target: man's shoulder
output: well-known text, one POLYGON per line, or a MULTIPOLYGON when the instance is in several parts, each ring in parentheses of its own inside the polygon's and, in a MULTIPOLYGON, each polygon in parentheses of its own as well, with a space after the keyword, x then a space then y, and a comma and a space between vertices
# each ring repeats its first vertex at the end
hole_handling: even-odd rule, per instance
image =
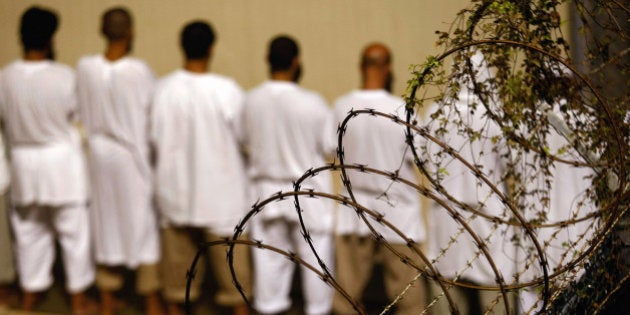
POLYGON ((262 93, 264 94, 265 93, 270 90, 271 90, 271 86, 268 83, 268 81, 265 81, 254 87, 247 92, 247 96, 258 95, 262 93))
POLYGON ((93 54, 87 55, 81 57, 77 63, 77 68, 88 67, 101 67, 105 66, 110 65, 115 67, 118 66, 126 68, 140 68, 144 70, 149 70, 150 68, 146 61, 142 59, 136 57, 130 56, 126 56, 113 62, 108 61, 102 54, 93 54))
POLYGON ((79 65, 86 65, 95 63, 101 60, 102 58, 102 56, 97 54, 92 54, 88 55, 85 55, 79 58, 78 62, 76 63, 79 65))
POLYGON ((224 89, 236 89, 240 91, 242 90, 241 86, 238 83, 234 78, 225 75, 214 73, 208 73, 204 78, 208 80, 208 83, 213 85, 218 86, 224 89))
POLYGON ((297 84, 290 82, 269 80, 262 83, 247 92, 248 97, 263 97, 273 95, 281 95, 285 98, 297 98, 304 102, 313 102, 326 104, 326 102, 322 95, 316 91, 305 88, 297 84))
POLYGON ((4 68, 3 71, 5 73, 9 73, 17 71, 22 71, 31 67, 35 67, 40 70, 51 72, 63 72, 72 74, 74 72, 73 68, 65 64, 54 61, 48 60, 43 61, 34 63, 30 62, 26 62, 23 60, 19 59, 13 61, 4 68))
POLYGON ((389 106, 393 105, 397 106, 404 105, 405 101, 402 97, 394 95, 386 91, 382 90, 375 91, 367 90, 361 90, 357 89, 349 92, 343 95, 338 98, 334 101, 335 106, 340 106, 344 104, 353 103, 368 103, 377 104, 385 106, 389 106))
POLYGON ((300 90, 306 95, 315 99, 321 100, 323 101, 324 99, 322 95, 318 92, 314 90, 309 89, 304 87, 298 86, 299 90, 300 90))
POLYGON ((349 101, 356 99, 358 96, 360 91, 355 89, 355 90, 350 91, 338 97, 333 101, 333 105, 336 107, 343 104, 347 103, 349 101))
POLYGON ((9 74, 13 71, 19 67, 20 60, 13 60, 2 68, 0 74, 4 75, 8 75, 9 74))
POLYGON ((311 103, 315 106, 321 106, 328 107, 326 101, 322 95, 318 92, 302 86, 296 84, 294 90, 292 90, 293 96, 300 99, 302 103, 311 103))
POLYGON ((156 88, 157 91, 179 90, 182 86, 188 89, 196 87, 201 87, 227 93, 234 90, 241 90, 241 89, 237 82, 232 78, 217 74, 211 73, 201 74, 203 75, 189 73, 181 69, 178 69, 170 73, 159 79, 156 88))
POLYGON ((265 81, 247 91, 246 96, 246 102, 254 101, 258 99, 262 99, 267 98, 274 94, 274 92, 277 88, 272 81, 265 81))
POLYGON ((54 61, 50 61, 46 67, 46 71, 47 71, 55 75, 64 76, 74 76, 75 72, 73 68, 68 65, 54 61))
POLYGON ((121 65, 126 68, 134 69, 145 72, 150 73, 152 73, 151 67, 149 65, 145 60, 135 57, 129 56, 127 56, 121 60, 121 65))
POLYGON ((157 80, 156 88, 156 92, 160 92, 181 84, 182 84, 183 78, 181 74, 181 70, 175 70, 163 76, 157 80))

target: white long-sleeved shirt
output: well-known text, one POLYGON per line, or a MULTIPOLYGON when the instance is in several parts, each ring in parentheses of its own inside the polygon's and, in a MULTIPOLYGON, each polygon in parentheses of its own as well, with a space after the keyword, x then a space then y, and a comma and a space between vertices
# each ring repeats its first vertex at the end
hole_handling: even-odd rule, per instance
MULTIPOLYGON (((428 251, 429 259, 436 259, 435 265, 442 275, 452 278, 456 276, 479 284, 498 285, 497 277, 490 261, 494 264, 506 283, 512 283, 515 266, 516 247, 512 238, 515 229, 509 225, 495 222, 480 215, 478 216, 448 199, 445 194, 450 195, 453 199, 489 216, 507 220, 515 218, 512 213, 500 198, 500 194, 507 196, 507 186, 503 177, 509 160, 500 127, 486 115, 486 109, 475 96, 469 83, 464 82, 460 88, 457 99, 440 106, 435 105, 426 112, 430 115, 441 109, 438 119, 426 124, 427 129, 442 142, 449 146, 465 160, 471 164, 489 180, 490 184, 485 182, 463 163, 437 144, 425 139, 426 151, 422 145, 419 153, 423 155, 425 166, 444 189, 444 193, 434 189, 434 194, 453 209, 465 223, 456 220, 449 211, 436 202, 432 202, 428 216, 429 224, 428 251), (474 240, 469 231, 463 228, 468 225, 479 241, 474 240), (480 248, 479 243, 483 243, 488 252, 488 257, 480 248), (491 185, 495 186, 498 192, 493 191, 491 185), (475 109, 473 104, 479 104, 475 109)), ((488 68, 483 63, 483 55, 477 54, 472 57, 473 65, 478 68, 477 79, 482 81, 490 75, 488 68)))
POLYGON ((247 212, 247 182, 237 134, 238 118, 242 110, 243 92, 234 80, 215 74, 198 74, 178 69, 160 81, 157 86, 153 104, 151 138, 156 147, 157 155, 157 163, 155 171, 155 188, 159 207, 164 219, 170 224, 208 227, 223 235, 230 235, 239 220, 247 212))
POLYGON ((12 187, 11 194, 12 202, 18 206, 34 204, 47 205, 58 205, 70 203, 84 203, 87 197, 87 182, 85 170, 85 162, 81 151, 79 134, 70 122, 76 109, 75 84, 75 75, 71 68, 51 61, 30 61, 18 60, 7 66, 2 73, 0 81, 1 96, 0 105, 11 151, 12 187))
MULTIPOLYGON (((417 176, 414 170, 413 157, 405 142, 405 127, 383 117, 363 114, 350 119, 343 137, 344 163, 350 165, 359 164, 389 172, 398 172, 399 177, 417 183, 417 176)), ((406 237, 418 241, 425 240, 426 232, 418 192, 412 188, 391 180, 391 178, 349 170, 348 174, 353 192, 358 202, 372 210, 377 211, 404 233, 406 237)), ((369 109, 391 114, 404 113, 404 100, 391 94, 384 90, 355 90, 337 99, 334 106, 335 121, 341 124, 350 110, 369 109)), ((337 212, 337 222, 336 233, 341 234, 355 233, 366 236, 371 233, 368 227, 351 208, 340 208, 337 212)), ((372 221, 372 225, 389 241, 395 243, 406 243, 403 239, 390 229, 372 221)))
POLYGON ((97 263, 109 265, 125 265, 133 269, 140 264, 149 264, 157 262, 160 256, 159 235, 156 214, 152 205, 152 177, 149 161, 148 117, 155 79, 151 69, 142 61, 128 56, 115 61, 109 61, 102 55, 94 55, 81 58, 77 66, 77 92, 81 116, 86 130, 89 146, 89 164, 91 189, 90 212, 93 230, 93 241, 97 263))
MULTIPOLYGON (((148 118, 155 82, 154 74, 144 61, 130 57, 125 57, 114 62, 110 62, 102 55, 85 56, 79 60, 77 67, 77 90, 81 119, 86 128, 87 136, 98 134, 109 137, 133 151, 137 151, 143 165, 148 163, 148 118)), ((147 166, 142 166, 145 169, 149 170, 147 166)))
MULTIPOLYGON (((292 82, 278 81, 266 81, 247 94, 243 119, 244 141, 249 154, 249 172, 255 188, 254 198, 264 199, 279 191, 293 191, 292 181, 298 180, 308 169, 326 165, 326 155, 332 152, 329 133, 332 122, 332 115, 323 98, 317 93, 307 90, 292 82)), ((303 208, 305 220, 314 230, 331 231, 333 220, 333 203, 325 199, 299 198, 303 208)), ((277 202, 267 205, 259 216, 266 219, 282 217, 289 220, 298 220, 292 200, 282 203, 277 202)), ((332 188, 331 177, 329 172, 322 172, 303 183, 302 188, 331 193, 332 188)))

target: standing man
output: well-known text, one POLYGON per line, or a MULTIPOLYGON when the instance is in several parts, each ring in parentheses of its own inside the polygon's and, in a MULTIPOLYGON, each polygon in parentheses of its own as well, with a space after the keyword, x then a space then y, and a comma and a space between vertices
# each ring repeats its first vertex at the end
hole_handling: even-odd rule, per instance
POLYGON ((47 290, 53 283, 52 268, 55 257, 55 239, 60 244, 67 281, 66 286, 71 296, 72 314, 82 314, 88 307, 83 292, 94 282, 94 267, 91 257, 88 214, 85 206, 87 197, 87 181, 79 134, 71 125, 76 103, 75 94, 75 76, 71 69, 52 60, 53 52, 52 39, 58 25, 57 15, 46 9, 31 7, 22 15, 20 32, 24 59, 15 61, 6 67, 0 78, 0 111, 6 127, 11 157, 12 182, 11 199, 15 209, 11 211, 10 219, 14 230, 18 271, 21 286, 24 291, 23 308, 28 311, 33 309, 38 293, 47 290))
MULTIPOLYGON (((330 110, 321 96, 298 86, 301 68, 297 43, 291 37, 281 36, 271 40, 268 53, 271 80, 263 83, 247 95, 244 116, 245 139, 250 161, 250 174, 253 181, 256 198, 266 198, 279 191, 293 191, 292 182, 301 177, 308 168, 324 165, 331 146, 327 136, 326 127, 332 123, 330 110)), ((289 296, 295 264, 288 259, 274 252, 256 249, 253 253, 255 269, 254 292, 256 310, 264 314, 276 314, 288 310, 292 304, 289 296)), ((275 202, 266 206, 253 223, 252 235, 254 239, 290 252, 295 252, 308 263, 317 266, 317 262, 302 234, 292 197, 282 202, 275 202)), ((333 242, 332 238, 333 204, 328 200, 309 198, 300 198, 300 203, 311 238, 320 256, 328 266, 333 266, 333 242)), ((302 269, 302 280, 306 314, 325 314, 330 313, 333 293, 332 289, 312 272, 302 269)), ((331 192, 331 176, 327 173, 321 173, 303 183, 302 188, 331 192)))
POLYGON ((91 197, 91 217, 97 267, 96 284, 101 293, 102 314, 114 314, 114 292, 123 287, 123 268, 137 269, 136 286, 138 293, 146 297, 146 314, 160 314, 158 263, 160 257, 159 236, 156 214, 152 206, 151 171, 149 163, 148 117, 155 76, 143 61, 128 56, 131 50, 133 37, 132 18, 127 9, 117 7, 103 13, 101 31, 107 42, 105 54, 83 57, 77 65, 77 90, 82 117, 86 128, 89 146, 89 161, 92 192, 91 197))
MULTIPOLYGON (((384 269, 384 278, 387 296, 392 301, 402 293, 419 271, 402 263, 399 257, 377 242, 368 227, 358 215, 351 209, 344 207, 338 209, 336 234, 337 280, 353 299, 360 301, 371 274, 377 251, 382 254, 384 269)), ((360 115, 350 120, 343 138, 344 164, 360 164, 388 172, 396 172, 401 178, 417 182, 412 157, 405 144, 405 127, 382 117, 360 115)), ((425 230, 418 193, 413 189, 384 176, 348 170, 353 193, 358 203, 380 214, 414 242, 419 243, 425 240, 425 230)), ((343 96, 336 101, 334 106, 335 120, 341 123, 352 109, 370 108, 385 113, 404 111, 404 100, 390 93, 392 79, 391 62, 391 55, 387 47, 378 43, 367 46, 362 52, 360 67, 362 87, 343 96)), ((397 304, 397 314, 417 314, 423 310, 425 303, 425 283, 420 277, 410 288, 397 304)), ((407 247, 407 241, 379 223, 371 219, 370 222, 384 238, 397 251, 412 258, 417 265, 422 265, 421 260, 407 247)), ((356 314, 350 303, 340 294, 335 294, 334 309, 336 314, 356 314)))
MULTIPOLYGON (((233 79, 208 72, 215 36, 211 26, 205 22, 197 21, 184 26, 181 36, 181 44, 185 54, 184 68, 173 72, 162 80, 156 88, 152 118, 151 137, 156 149, 156 195, 163 222, 162 238, 163 244, 163 294, 168 304, 169 315, 183 314, 180 304, 185 301, 187 271, 198 249, 196 245, 201 241, 216 241, 231 237, 240 219, 245 215, 247 208, 247 181, 237 135, 237 123, 243 104, 243 91, 233 79)), ((250 314, 237 288, 233 284, 224 246, 213 246, 208 249, 214 275, 219 288, 215 298, 217 304, 233 308, 234 314, 250 314)), ((244 246, 235 246, 235 272, 246 294, 250 294, 250 280, 249 249, 244 246)), ((191 300, 198 299, 204 272, 197 272, 191 291, 191 300)))
MULTIPOLYGON (((431 134, 450 148, 444 148, 440 144, 424 138, 419 151, 423 163, 432 178, 433 196, 442 203, 432 200, 428 212, 429 228, 427 256, 443 277, 461 284, 484 286, 498 286, 501 277, 507 284, 514 280, 515 268, 514 227, 503 225, 473 211, 508 221, 511 217, 511 212, 497 192, 507 197, 506 171, 508 167, 507 158, 508 154, 500 126, 490 118, 485 106, 476 106, 482 102, 474 92, 473 79, 482 84, 491 77, 491 70, 487 67, 482 52, 477 52, 469 58, 476 77, 462 76, 459 80, 457 94, 451 93, 427 109, 428 118, 424 125, 431 134), (451 148, 460 158, 471 163, 488 180, 495 185, 493 189, 451 152, 451 148), (464 224, 474 232, 478 241, 464 228, 464 224), (482 241, 488 256, 482 250, 478 240, 482 241), (500 275, 495 274, 494 266, 500 275)), ((499 313, 514 313, 513 293, 509 293, 507 306, 500 291, 474 289, 459 285, 447 285, 448 291, 460 314, 499 313)), ((431 296, 436 300, 432 308, 432 314, 445 314, 451 311, 449 303, 443 295, 443 290, 434 279, 431 288, 431 296)), ((487 106, 493 109, 501 105, 497 102, 487 102, 487 106)))

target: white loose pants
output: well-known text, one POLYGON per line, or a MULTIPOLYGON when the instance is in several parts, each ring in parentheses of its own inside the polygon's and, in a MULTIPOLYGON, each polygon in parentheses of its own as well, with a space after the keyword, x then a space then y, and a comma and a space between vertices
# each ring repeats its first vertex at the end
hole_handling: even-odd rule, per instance
POLYGON ((83 291, 93 283, 95 276, 95 270, 90 248, 89 225, 87 210, 84 205, 68 205, 59 207, 37 206, 22 207, 12 210, 10 218, 14 229, 17 266, 20 284, 25 291, 36 292, 48 289, 53 283, 52 267, 55 259, 55 238, 60 243, 66 279, 67 292, 76 293, 83 291))
MULTIPOLYGON (((252 253, 254 265, 254 307, 258 312, 272 314, 288 310, 291 306, 290 293, 293 275, 296 264, 286 257, 270 250, 254 248, 252 253)), ((308 244, 301 234, 300 226, 296 223, 281 219, 276 219, 253 223, 252 233, 253 239, 258 240, 267 245, 271 245, 288 252, 295 253, 309 264, 319 268, 317 261, 308 244)), ((326 283, 316 274, 305 268, 301 268, 302 291, 305 301, 305 313, 309 315, 322 314, 327 314, 331 312, 334 289, 326 283)), ((333 273, 334 260, 333 252, 333 238, 331 233, 313 233, 310 236, 319 256, 333 273)))

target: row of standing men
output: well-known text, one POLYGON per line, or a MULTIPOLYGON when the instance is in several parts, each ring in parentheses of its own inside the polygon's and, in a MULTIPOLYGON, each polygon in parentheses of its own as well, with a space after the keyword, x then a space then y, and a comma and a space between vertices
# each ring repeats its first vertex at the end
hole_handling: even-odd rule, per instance
MULTIPOLYGON (((122 288, 124 268, 137 270, 136 290, 146 297, 146 314, 162 313, 158 292, 167 303, 168 314, 181 314, 186 291, 186 274, 200 240, 215 241, 231 236, 253 201, 293 188, 292 183, 311 167, 325 165, 335 149, 336 125, 354 107, 367 107, 391 111, 405 104, 386 90, 391 83, 390 52, 381 44, 368 45, 362 56, 363 88, 340 98, 334 115, 320 95, 297 85, 301 72, 298 44, 289 36, 277 36, 269 44, 270 79, 246 94, 233 79, 208 72, 215 36, 210 25, 200 20, 186 24, 180 36, 185 57, 184 66, 157 82, 150 68, 141 60, 128 56, 133 38, 131 15, 123 8, 110 9, 102 17, 102 32, 108 43, 105 53, 81 58, 75 71, 52 60, 52 39, 57 27, 57 16, 49 10, 33 7, 23 14, 20 31, 25 56, 2 69, 0 103, 9 147, 11 181, 9 217, 14 234, 17 269, 24 296, 23 309, 31 310, 41 292, 52 286, 51 268, 55 257, 55 238, 60 244, 73 312, 80 315, 90 308, 83 293, 94 281, 101 292, 101 314, 114 313, 114 292, 122 288), (86 128, 88 158, 85 166, 79 133, 73 126, 77 120, 86 128)), ((294 263, 273 251, 251 250, 254 273, 250 271, 250 248, 236 245, 235 270, 243 290, 257 311, 264 314, 282 313, 291 307, 289 295, 294 263)), ((346 211, 336 219, 338 228, 337 281, 359 300, 370 274, 375 247, 369 231, 359 225, 353 211, 346 211)), ((296 254, 312 265, 317 265, 313 252, 303 239, 293 201, 269 203, 246 231, 251 238, 296 254)), ((367 120, 360 132, 348 132, 347 152, 368 157, 370 166, 397 168, 405 145, 397 130, 370 127, 367 120), (361 139, 369 139, 378 150, 365 145, 361 139)), ((322 262, 332 269, 335 264, 333 229, 334 203, 326 200, 300 198, 311 239, 322 262)), ((249 313, 238 290, 234 287, 222 245, 208 248, 218 286, 216 303, 233 309, 235 314, 249 313)), ((408 198, 403 191, 389 194, 391 200, 375 199, 373 207, 381 207, 401 196, 393 222, 414 241, 423 241, 424 231, 418 198, 408 198)), ((313 272, 302 271, 302 280, 306 314, 328 314, 333 306, 334 289, 313 272)), ((387 275, 388 293, 393 300, 417 271, 402 264, 391 254, 387 275)), ((423 308, 422 287, 417 284, 398 307, 401 315, 423 308)), ((320 174, 304 182, 303 188, 332 193, 331 174, 320 174)), ((334 298, 337 314, 357 313, 341 296, 334 298)), ((199 298, 201 274, 196 275, 191 292, 191 299, 199 298)), ((365 191, 382 190, 382 182, 371 180, 364 184, 365 191)), ((414 175, 410 165, 403 167, 403 175, 414 175)))
MULTIPOLYGON (((101 314, 114 313, 114 293, 122 287, 124 268, 136 270, 136 291, 146 297, 146 314, 162 314, 161 298, 166 301, 168 314, 181 314, 186 292, 186 274, 201 241, 221 241, 241 231, 242 236, 296 255, 317 269, 322 264, 348 296, 338 293, 317 274, 301 268, 305 314, 354 314, 358 312, 345 298, 360 301, 376 259, 383 261, 386 295, 396 303, 397 314, 418 314, 425 306, 425 284, 417 277, 422 261, 405 264, 395 252, 414 258, 413 246, 427 241, 430 261, 447 278, 468 280, 476 284, 497 285, 497 273, 480 255, 474 241, 454 240, 459 228, 447 211, 436 206, 429 213, 430 236, 425 230, 418 191, 387 176, 377 176, 364 168, 348 169, 353 197, 366 209, 377 211, 372 226, 389 245, 388 251, 351 207, 336 206, 331 198, 298 196, 302 217, 308 233, 304 233, 291 195, 276 194, 293 190, 293 183, 314 167, 323 166, 336 151, 346 165, 364 165, 412 181, 417 178, 402 126, 372 115, 358 115, 337 133, 337 127, 353 109, 369 108, 382 113, 404 112, 405 101, 391 94, 391 54, 383 44, 369 44, 360 55, 361 88, 340 97, 330 110, 321 95, 298 86, 301 70, 299 48, 294 38, 278 35, 269 44, 267 56, 271 78, 246 94, 232 78, 208 72, 214 46, 214 31, 207 22, 195 21, 183 27, 180 44, 185 55, 184 66, 158 81, 144 62, 129 56, 133 36, 131 15, 123 8, 110 9, 102 17, 102 32, 108 43, 105 53, 80 59, 76 72, 51 60, 53 35, 57 26, 56 16, 48 10, 31 8, 22 16, 21 35, 25 57, 5 67, 0 76, 0 111, 7 135, 11 166, 11 220, 20 285, 24 291, 23 308, 32 309, 38 293, 50 287, 55 237, 60 242, 73 311, 79 315, 89 307, 82 292, 94 282, 101 293, 101 314), (86 129, 88 160, 85 166, 79 133, 72 127, 76 117, 86 129), (266 203, 241 227, 241 221, 257 200, 266 203), (377 222, 380 214, 405 237, 377 222), (273 203, 263 201, 275 195, 273 203), (343 142, 338 148, 337 135, 343 142)), ((261 246, 235 246, 234 269, 242 290, 258 313, 279 314, 292 307, 289 295, 295 265, 293 260, 261 246)), ((465 211, 466 220, 485 241, 499 271, 506 278, 515 274, 514 246, 505 232, 465 211)), ((207 252, 218 287, 214 300, 239 315, 250 311, 233 283, 224 246, 211 246, 207 252)), ((481 195, 492 196, 462 163, 449 162, 443 189, 466 204, 476 205, 481 195)), ((493 182, 500 182, 502 174, 499 152, 492 147, 474 148, 452 132, 443 139, 468 159, 476 159, 475 149, 486 153, 478 162, 493 182)), ((578 174, 567 168, 557 167, 560 209, 570 209, 587 175, 578 174)), ((300 184, 302 191, 333 192, 331 173, 324 171, 307 175, 300 184)), ((506 211, 498 199, 485 202, 484 211, 499 216, 506 211)), ((191 299, 198 299, 204 272, 201 267, 191 285, 191 299)), ((455 109, 466 108, 469 89, 461 88, 455 109)), ((556 244, 573 243, 576 233, 551 240, 550 254, 556 244)), ((535 308, 538 296, 535 290, 526 290, 527 305, 535 308)), ((482 305, 497 305, 497 292, 489 291, 482 305)), ((470 124, 484 124, 483 113, 477 110, 470 124)), ((436 313, 449 312, 442 296, 436 313)), ((470 304, 460 311, 474 312, 470 304)))

